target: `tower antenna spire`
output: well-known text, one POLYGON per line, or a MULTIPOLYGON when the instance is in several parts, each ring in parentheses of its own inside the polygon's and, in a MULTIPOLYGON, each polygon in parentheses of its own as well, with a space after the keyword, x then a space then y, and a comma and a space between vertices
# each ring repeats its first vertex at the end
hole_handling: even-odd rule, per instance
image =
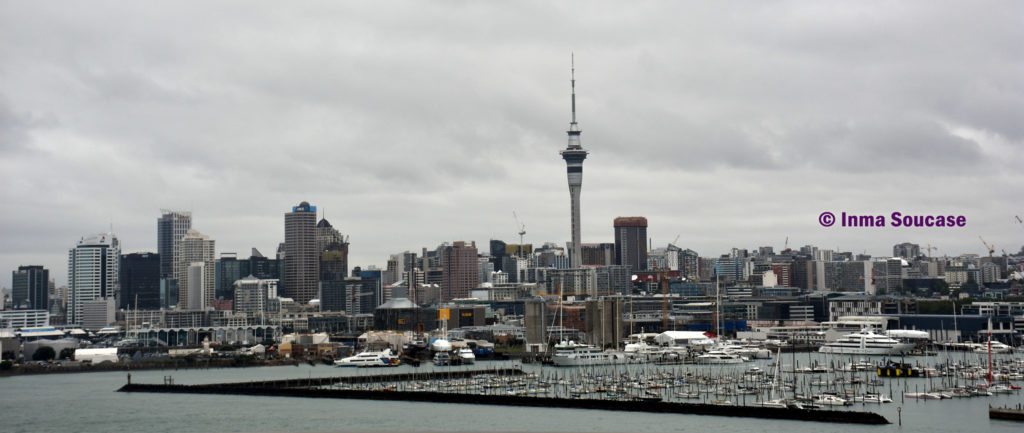
POLYGON ((576 112, 575 89, 575 85, 574 70, 575 72, 574 63, 574 52, 571 52, 571 106, 572 116, 571 125, 575 128, 577 123, 576 118, 576 112))

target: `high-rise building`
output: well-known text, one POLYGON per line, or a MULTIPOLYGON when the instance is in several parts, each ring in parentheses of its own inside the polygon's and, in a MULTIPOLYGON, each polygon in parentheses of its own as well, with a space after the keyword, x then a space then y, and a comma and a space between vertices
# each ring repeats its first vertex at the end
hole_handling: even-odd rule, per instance
POLYGON ((66 323, 82 325, 84 305, 96 300, 107 299, 116 300, 119 293, 119 277, 120 245, 116 236, 112 233, 106 233, 81 238, 75 247, 69 250, 68 267, 68 281, 69 291, 66 323))
POLYGON ((178 297, 178 289, 176 277, 181 275, 186 271, 181 267, 183 263, 179 260, 180 254, 180 241, 191 227, 191 212, 161 210, 161 216, 158 220, 157 235, 157 253, 160 260, 160 266, 159 271, 164 293, 164 306, 175 303, 178 297))
POLYGON ((318 295, 319 270, 320 258, 317 242, 317 208, 304 201, 292 208, 291 212, 285 214, 284 271, 284 286, 285 296, 291 298, 298 304, 306 304, 318 295))
POLYGON ((125 254, 121 256, 120 275, 121 296, 119 302, 119 308, 126 309, 157 310, 161 308, 160 289, 160 269, 161 261, 158 254, 149 252, 125 254))
POLYGON ((615 264, 630 266, 633 272, 647 269, 647 231, 648 223, 645 217, 616 217, 613 222, 615 245, 615 264))
POLYGON ((336 280, 344 280, 348 275, 348 262, 349 244, 346 238, 325 219, 321 219, 316 225, 317 250, 320 255, 320 279, 329 278, 336 280))
POLYGON ((248 263, 244 260, 238 260, 237 253, 231 252, 222 252, 215 265, 215 297, 218 299, 233 299, 234 286, 234 282, 250 274, 247 273, 243 275, 243 265, 248 263))
POLYGON ((583 172, 583 163, 589 153, 582 148, 580 140, 581 131, 578 126, 576 118, 574 64, 574 58, 571 69, 571 110, 572 116, 568 132, 568 147, 560 152, 563 159, 566 163, 569 190, 570 194, 571 224, 571 241, 572 249, 570 253, 570 264, 572 268, 579 268, 582 262, 580 220, 580 196, 583 172))
POLYGON ((178 309, 204 309, 212 305, 214 300, 216 283, 215 252, 215 241, 194 229, 189 229, 180 241, 178 256, 178 263, 175 267, 181 272, 174 277, 178 284, 178 309), (201 281, 195 281, 196 272, 201 272, 201 281), (201 297, 196 299, 195 295, 201 297))
POLYGON ((585 266, 609 266, 615 264, 615 247, 613 243, 588 243, 581 245, 581 264, 585 266))
POLYGON ((462 241, 455 241, 452 246, 446 246, 441 249, 442 280, 441 284, 442 294, 442 301, 446 301, 459 298, 467 298, 471 290, 477 287, 480 283, 476 244, 462 241))
POLYGON ((25 309, 46 310, 49 306, 48 300, 49 286, 49 271, 40 265, 32 265, 28 266, 19 266, 17 270, 12 272, 11 301, 13 309, 25 309))
POLYGON ((920 256, 920 247, 918 244, 908 243, 904 242, 893 246, 893 256, 908 259, 914 259, 920 256))

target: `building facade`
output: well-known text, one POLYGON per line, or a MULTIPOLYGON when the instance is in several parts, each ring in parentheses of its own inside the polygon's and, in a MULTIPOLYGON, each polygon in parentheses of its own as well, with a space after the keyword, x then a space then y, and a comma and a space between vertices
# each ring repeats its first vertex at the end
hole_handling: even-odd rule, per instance
POLYGON ((179 247, 177 268, 181 272, 175 276, 178 286, 178 309, 203 309, 212 305, 215 298, 216 278, 215 255, 215 241, 207 236, 193 229, 189 229, 180 241, 179 247))
POLYGON ((69 250, 68 265, 68 287, 69 291, 66 323, 74 325, 82 325, 84 304, 98 299, 117 299, 119 294, 119 287, 120 242, 113 233, 106 233, 81 238, 75 247, 69 250))
POLYGON ((292 208, 291 212, 285 214, 284 271, 284 276, 283 280, 286 297, 292 298, 296 303, 305 304, 316 297, 318 293, 319 267, 320 260, 317 242, 317 208, 304 201, 292 208))
POLYGON ((647 245, 647 219, 643 217, 618 217, 613 221, 615 245, 615 264, 629 266, 633 272, 647 269, 648 256, 647 245))
POLYGON ((126 309, 161 309, 160 286, 160 273, 161 261, 158 254, 149 252, 125 254, 121 256, 120 271, 120 282, 122 295, 119 301, 119 308, 126 309))
POLYGON ((11 301, 13 309, 25 309, 46 310, 49 306, 48 300, 49 288, 49 271, 40 265, 31 265, 29 266, 19 266, 16 271, 12 271, 11 301))
POLYGON ((448 301, 453 299, 468 298, 471 291, 480 284, 480 276, 475 243, 467 243, 463 241, 456 241, 450 246, 444 246, 441 250, 441 258, 442 276, 441 287, 442 291, 441 296, 441 301, 448 301))

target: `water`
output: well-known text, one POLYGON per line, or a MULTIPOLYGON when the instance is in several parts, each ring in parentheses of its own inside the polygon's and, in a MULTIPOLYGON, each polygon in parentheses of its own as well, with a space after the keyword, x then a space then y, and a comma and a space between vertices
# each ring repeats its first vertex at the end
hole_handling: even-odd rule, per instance
MULTIPOLYGON (((7 432, 343 432, 475 432, 641 432, 646 433, 727 431, 731 433, 760 432, 819 433, 824 429, 835 431, 886 431, 934 433, 987 432, 1020 432, 1023 424, 988 420, 987 407, 1024 404, 1024 396, 1020 393, 983 398, 901 402, 898 389, 891 405, 857 405, 852 408, 878 412, 894 423, 888 426, 826 425, 821 423, 687 415, 611 412, 555 408, 551 409, 426 403, 209 395, 122 393, 113 392, 127 381, 124 372, 24 376, 0 378, 0 406, 5 414, 2 431, 7 432), (902 407, 903 427, 897 426, 897 407, 902 407)), ((324 365, 312 366, 304 364, 297 367, 290 366, 237 369, 133 371, 133 383, 163 383, 163 376, 172 376, 177 384, 190 384, 344 375, 357 375, 454 369, 467 367, 402 366, 390 369, 339 369, 324 365)), ((665 366, 720 372, 729 367, 704 366, 665 366)), ((909 379, 909 389, 928 387, 928 379, 909 379)), ((524 369, 548 372, 568 370, 528 365, 524 369)), ((483 362, 472 368, 485 368, 512 364, 483 362)), ((801 354, 800 364, 804 365, 809 356, 801 354)), ((783 364, 790 364, 789 355, 783 355, 783 364)), ((935 362, 933 358, 922 358, 922 362, 935 362)))

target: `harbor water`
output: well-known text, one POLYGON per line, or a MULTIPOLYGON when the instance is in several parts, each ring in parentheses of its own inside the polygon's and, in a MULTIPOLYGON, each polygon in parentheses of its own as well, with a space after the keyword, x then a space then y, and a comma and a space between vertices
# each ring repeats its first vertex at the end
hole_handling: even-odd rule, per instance
MULTIPOLYGON (((1014 406, 1024 403, 1022 392, 985 397, 942 400, 901 399, 902 391, 924 391, 942 379, 884 379, 892 382, 879 391, 893 394, 893 404, 857 404, 847 409, 878 412, 893 423, 887 426, 825 425, 820 423, 708 416, 450 404, 220 395, 125 393, 114 392, 127 380, 126 372, 33 375, 0 378, 0 405, 7 416, 3 431, 18 432, 360 432, 642 432, 646 433, 727 431, 732 433, 755 432, 818 433, 824 429, 843 431, 889 431, 929 433, 978 432, 1020 432, 1023 426, 1019 422, 988 420, 988 406, 1014 406)), ((376 369, 344 369, 323 365, 312 365, 227 369, 152 370, 131 372, 133 383, 162 383, 171 376, 176 384, 195 384, 352 375, 371 375, 405 372, 450 371, 520 366, 509 362, 481 362, 474 366, 440 367, 429 365, 376 369)), ((648 365, 582 368, 585 372, 603 368, 618 372, 650 371, 659 369, 711 375, 729 375, 755 365, 770 371, 769 360, 732 366, 648 365)), ((790 368, 793 363, 841 363, 815 354, 782 355, 782 369, 790 368)), ((543 375, 570 374, 578 369, 527 364, 522 369, 543 375)), ((925 357, 906 360, 931 364, 941 362, 939 357, 925 357)))

